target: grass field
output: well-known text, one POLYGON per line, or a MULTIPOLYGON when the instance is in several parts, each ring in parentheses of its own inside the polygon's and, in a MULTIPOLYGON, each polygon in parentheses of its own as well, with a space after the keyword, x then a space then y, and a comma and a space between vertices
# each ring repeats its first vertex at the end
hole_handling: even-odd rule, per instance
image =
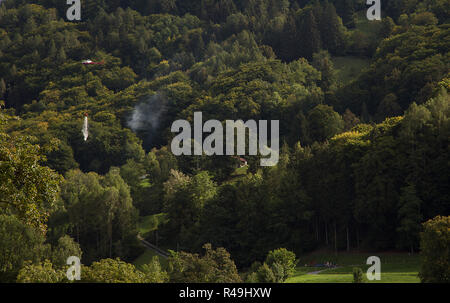
POLYGON ((351 283, 353 280, 352 272, 354 267, 360 267, 365 273, 370 266, 365 264, 367 259, 371 254, 380 257, 381 263, 381 281, 366 281, 369 283, 419 283, 418 273, 420 268, 421 260, 419 255, 411 255, 403 253, 380 253, 368 254, 342 253, 337 255, 329 254, 316 254, 300 257, 301 264, 322 264, 328 261, 337 264, 337 268, 324 269, 323 267, 302 266, 299 264, 294 275, 285 282, 290 283, 351 283), (316 271, 321 271, 316 274, 307 274, 316 271))
MULTIPOLYGON (((332 59, 334 67, 337 73, 337 79, 341 84, 345 85, 356 79, 364 70, 369 67, 370 59, 364 57, 346 56, 344 57, 333 57, 332 59)), ((355 28, 350 30, 349 29, 350 33, 355 33, 359 32, 363 34, 364 40, 371 41, 375 41, 379 39, 379 34, 380 28, 382 24, 381 21, 369 21, 366 16, 366 9, 355 14, 355 28)))
POLYGON ((368 20, 366 15, 367 11, 363 10, 358 12, 355 15, 355 29, 352 30, 357 30, 362 32, 366 34, 370 39, 376 39, 382 25, 382 21, 372 20, 368 20))
POLYGON ((159 225, 167 220, 166 217, 165 213, 161 213, 159 214, 151 215, 149 216, 141 217, 138 224, 138 230, 141 235, 145 238, 148 233, 157 230, 157 229, 159 225))
POLYGON ((231 175, 232 176, 245 176, 247 174, 248 166, 242 166, 244 167, 240 167, 235 170, 231 175))
POLYGON ((332 57, 333 64, 336 71, 336 76, 339 82, 343 84, 347 84, 353 80, 357 79, 357 78, 364 70, 364 69, 368 68, 370 64, 370 60, 366 58, 362 58, 351 56, 347 56, 345 57, 332 57))

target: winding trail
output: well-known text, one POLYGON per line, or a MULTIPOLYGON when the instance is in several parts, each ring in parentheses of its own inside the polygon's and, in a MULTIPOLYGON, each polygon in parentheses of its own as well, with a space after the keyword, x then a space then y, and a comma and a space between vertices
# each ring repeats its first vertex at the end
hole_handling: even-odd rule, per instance
POLYGON ((146 248, 151 250, 155 252, 158 255, 164 258, 168 258, 170 254, 147 241, 139 235, 138 234, 138 238, 141 242, 146 248))
POLYGON ((331 268, 327 268, 320 270, 306 273, 308 274, 306 275, 316 275, 320 273, 328 270, 331 269, 340 268, 338 267, 329 267, 331 268))

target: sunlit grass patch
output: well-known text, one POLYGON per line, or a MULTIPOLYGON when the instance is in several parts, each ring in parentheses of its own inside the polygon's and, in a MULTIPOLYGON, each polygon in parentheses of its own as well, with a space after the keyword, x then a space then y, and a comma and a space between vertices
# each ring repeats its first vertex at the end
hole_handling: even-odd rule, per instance
POLYGON ((419 283, 418 273, 421 265, 421 259, 419 255, 411 255, 404 253, 350 253, 330 254, 320 253, 318 254, 311 254, 307 256, 300 257, 300 264, 323 264, 326 262, 331 262, 339 267, 334 268, 303 266, 297 267, 295 273, 285 282, 290 283, 351 283, 353 280, 353 268, 360 267, 365 274, 370 266, 366 264, 367 258, 372 255, 380 257, 381 263, 381 281, 367 281, 367 283, 419 283), (321 271, 316 274, 309 274, 317 271, 321 271))

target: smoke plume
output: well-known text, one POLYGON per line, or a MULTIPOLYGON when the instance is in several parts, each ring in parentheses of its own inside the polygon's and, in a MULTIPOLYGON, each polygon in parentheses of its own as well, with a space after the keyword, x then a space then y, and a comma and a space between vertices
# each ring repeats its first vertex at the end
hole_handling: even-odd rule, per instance
POLYGON ((167 99, 162 94, 158 93, 153 96, 147 97, 136 105, 126 125, 139 135, 144 141, 144 147, 148 149, 152 148, 154 145, 159 132, 162 118, 167 109, 167 99))
POLYGON ((84 117, 84 121, 82 131, 84 139, 84 141, 87 141, 89 135, 88 128, 89 130, 88 121, 88 117, 86 117, 88 116, 84 117))

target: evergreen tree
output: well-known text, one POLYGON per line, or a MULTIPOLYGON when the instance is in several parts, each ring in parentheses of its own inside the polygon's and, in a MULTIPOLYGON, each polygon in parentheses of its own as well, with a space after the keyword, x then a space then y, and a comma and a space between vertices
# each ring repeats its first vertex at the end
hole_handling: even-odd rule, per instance
POLYGON ((450 283, 450 257, 449 253, 450 247, 450 216, 438 216, 433 219, 428 221, 423 224, 424 230, 421 234, 421 239, 420 243, 421 249, 421 254, 423 258, 422 266, 419 275, 422 283, 450 283))
POLYGON ((324 8, 319 26, 323 45, 323 48, 329 51, 334 54, 338 53, 339 49, 343 47, 343 43, 342 22, 336 12, 334 5, 331 3, 326 3, 324 8))
POLYGON ((290 61, 294 60, 300 56, 299 50, 300 44, 299 46, 299 42, 300 37, 298 32, 296 20, 294 15, 289 14, 286 21, 284 25, 283 34, 280 38, 280 34, 275 30, 272 35, 271 39, 272 45, 275 50, 279 50, 278 54, 282 59, 286 61, 290 61))
POLYGON ((395 24, 391 17, 387 17, 382 19, 382 25, 380 29, 380 35, 382 38, 386 38, 390 36, 394 29, 395 25, 395 24))
POLYGON ((0 81, 0 98, 3 98, 5 96, 6 90, 6 86, 5 82, 3 78, 1 78, 0 81))
POLYGON ((52 39, 51 38, 49 45, 47 57, 51 59, 55 59, 56 58, 57 50, 55 43, 56 42, 52 39))
POLYGON ((400 234, 401 240, 400 245, 410 248, 412 254, 414 251, 414 247, 417 245, 419 236, 420 228, 420 224, 422 219, 421 208, 422 201, 417 197, 417 193, 416 189, 414 185, 409 185, 401 189, 401 195, 399 201, 399 208, 398 213, 400 226, 397 228, 397 232, 400 234))
POLYGON ((342 19, 344 25, 348 28, 354 28, 355 26, 355 19, 354 15, 355 13, 355 9, 354 0, 337 0, 336 3, 336 10, 338 14, 342 19))
POLYGON ((26 22, 25 26, 24 27, 24 33, 29 33, 33 32, 36 28, 36 22, 35 22, 33 17, 30 17, 26 22))
POLYGON ((318 53, 313 54, 313 60, 312 64, 317 70, 321 72, 322 79, 321 80, 321 87, 324 92, 326 92, 335 87, 336 81, 336 73, 334 69, 333 64, 331 57, 327 51, 323 50, 318 53))
POLYGON ((65 52, 63 48, 60 48, 60 49, 57 54, 56 59, 56 60, 58 64, 62 64, 66 61, 67 57, 65 52))
POLYGON ((299 35, 300 41, 300 54, 304 57, 311 61, 312 55, 320 50, 322 43, 316 19, 311 9, 309 9, 300 16, 300 37, 299 35))

